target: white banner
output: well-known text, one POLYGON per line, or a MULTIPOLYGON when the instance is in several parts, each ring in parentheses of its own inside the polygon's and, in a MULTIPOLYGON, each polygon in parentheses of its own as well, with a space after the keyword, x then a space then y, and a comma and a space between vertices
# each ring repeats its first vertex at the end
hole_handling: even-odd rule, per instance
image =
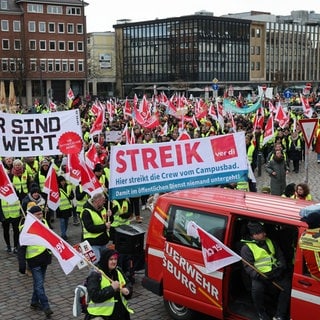
POLYGON ((175 190, 192 188, 204 186, 211 186, 247 180, 248 170, 244 132, 237 132, 237 133, 197 139, 183 140, 172 142, 148 144, 138 144, 115 146, 111 146, 110 163, 110 171, 109 194, 110 199, 117 199, 131 197, 137 197, 143 195, 167 192, 175 190))
POLYGON ((58 145, 60 137, 64 134, 68 136, 68 132, 78 134, 80 139, 82 139, 81 123, 79 109, 42 114, 16 114, 0 113, 0 156, 12 156, 19 157, 47 155, 55 155, 63 153, 59 149, 58 145))

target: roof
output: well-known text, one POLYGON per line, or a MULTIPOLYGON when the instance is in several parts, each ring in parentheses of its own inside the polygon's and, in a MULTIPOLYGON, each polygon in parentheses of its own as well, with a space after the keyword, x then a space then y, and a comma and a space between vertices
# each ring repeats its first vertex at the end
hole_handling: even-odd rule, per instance
MULTIPOLYGON (((243 215, 243 210, 245 208, 247 217, 266 219, 274 218, 280 222, 291 224, 295 221, 300 221, 300 210, 305 207, 314 204, 314 202, 301 200, 297 200, 268 194, 259 193, 213 187, 205 188, 188 189, 176 191, 165 194, 165 197, 181 199, 179 203, 189 206, 192 205, 196 202, 199 208, 209 209, 211 207, 221 207, 232 213, 243 215), (262 215, 257 218, 257 213, 262 215)), ((300 225, 305 225, 302 221, 300 225)))

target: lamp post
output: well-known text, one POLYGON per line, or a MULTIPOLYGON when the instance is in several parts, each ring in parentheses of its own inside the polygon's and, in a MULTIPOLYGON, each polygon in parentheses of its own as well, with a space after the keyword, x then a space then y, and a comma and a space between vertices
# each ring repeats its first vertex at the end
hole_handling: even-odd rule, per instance
POLYGON ((41 104, 43 104, 43 85, 42 70, 42 66, 41 63, 39 68, 40 76, 40 94, 41 104))

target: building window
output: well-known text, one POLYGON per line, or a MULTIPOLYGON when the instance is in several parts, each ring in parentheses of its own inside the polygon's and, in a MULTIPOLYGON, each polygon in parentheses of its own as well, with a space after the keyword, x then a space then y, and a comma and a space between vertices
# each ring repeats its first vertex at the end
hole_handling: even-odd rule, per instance
POLYGON ((61 61, 59 60, 55 60, 55 70, 56 72, 60 72, 61 70, 61 61))
POLYGON ((29 21, 28 24, 28 31, 31 32, 36 32, 36 26, 35 21, 29 21))
POLYGON ((81 8, 77 7, 67 7, 66 12, 67 15, 76 15, 80 16, 81 14, 81 8))
POLYGON ((78 70, 79 72, 83 72, 84 70, 84 64, 83 60, 79 60, 78 63, 78 70))
POLYGON ((1 0, 1 10, 7 10, 8 8, 8 0, 1 0))
POLYGON ((9 68, 8 67, 8 59, 5 58, 1 60, 1 65, 2 71, 6 72, 6 70, 7 72, 9 68))
POLYGON ((261 32, 260 28, 257 28, 256 31, 256 37, 259 38, 261 37, 261 32))
POLYGON ((39 4, 27 4, 27 12, 30 13, 43 13, 43 5, 39 4))
POLYGON ((74 24, 70 23, 68 23, 67 26, 67 33, 72 34, 74 34, 74 24))
POLYGON ((1 31, 9 31, 9 24, 8 20, 1 20, 1 31))
POLYGON ((30 71, 36 71, 37 69, 37 63, 36 59, 31 59, 30 62, 30 71))
POLYGON ((77 34, 83 34, 83 25, 81 24, 77 24, 77 34))
POLYGON ((40 65, 41 72, 46 71, 46 60, 42 59, 41 58, 40 65))
POLYGON ((251 61, 250 66, 251 71, 254 71, 255 69, 255 64, 256 63, 252 62, 251 61))
POLYGON ((255 49, 255 53, 256 55, 260 55, 260 46, 256 46, 255 49))
POLYGON ((83 42, 82 41, 78 41, 77 44, 77 51, 82 52, 84 49, 83 42))
POLYGON ((68 51, 74 51, 74 41, 68 41, 68 51))
POLYGON ((46 23, 44 22, 39 22, 39 27, 38 25, 39 31, 39 32, 43 33, 46 32, 46 23))
POLYGON ((10 44, 9 39, 2 39, 2 49, 5 50, 9 50, 10 48, 10 44))
POLYGON ((256 62, 256 70, 259 71, 260 71, 261 66, 260 68, 260 62, 256 62))
POLYGON ((251 55, 254 55, 255 53, 255 48, 256 47, 252 46, 251 45, 250 50, 251 55))
POLYGON ((44 40, 40 40, 39 43, 39 49, 42 51, 46 50, 46 41, 44 40))
POLYGON ((58 23, 58 33, 64 33, 64 23, 58 23))
POLYGON ((14 59, 10 59, 10 70, 11 72, 16 71, 16 61, 14 59))
POLYGON ((49 33, 55 33, 55 23, 49 22, 48 25, 49 33))
POLYGON ((19 39, 15 39, 14 42, 14 50, 21 50, 21 40, 19 39))
POLYGON ((49 43, 49 50, 52 51, 56 51, 56 42, 52 40, 50 40, 49 43))
POLYGON ((62 60, 62 71, 64 72, 68 72, 68 61, 66 60, 62 60))
POLYGON ((58 43, 59 51, 65 51, 65 42, 63 41, 59 41, 58 43))
POLYGON ((54 62, 51 58, 49 61, 48 59, 48 70, 49 72, 53 72, 54 70, 54 62))
POLYGON ((36 44, 36 40, 29 40, 29 49, 32 50, 36 50, 37 48, 36 44))
POLYGON ((21 25, 20 21, 15 20, 14 22, 13 20, 13 31, 16 32, 20 32, 21 30, 21 25))
POLYGON ((73 60, 69 61, 69 70, 70 72, 74 72, 75 70, 75 62, 76 61, 73 60))
POLYGON ((50 14, 61 14, 59 15, 63 14, 63 10, 62 6, 60 6, 48 5, 47 8, 47 13, 50 14))

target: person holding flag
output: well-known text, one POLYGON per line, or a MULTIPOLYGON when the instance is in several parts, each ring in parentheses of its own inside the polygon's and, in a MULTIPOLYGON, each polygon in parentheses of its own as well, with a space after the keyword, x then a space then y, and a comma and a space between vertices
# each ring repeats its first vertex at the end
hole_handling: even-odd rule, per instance
POLYGON ((250 239, 243 239, 242 241, 244 244, 241 249, 241 256, 245 263, 243 263, 244 269, 251 279, 251 293, 253 302, 258 315, 258 320, 270 320, 270 316, 267 312, 264 302, 265 292, 269 291, 276 288, 280 289, 277 302, 276 313, 272 320, 284 320, 289 319, 289 307, 291 291, 291 282, 287 271, 286 273, 287 266, 285 258, 278 244, 274 241, 268 238, 264 227, 260 222, 256 222, 250 221, 247 226, 250 235, 250 239))
MULTIPOLYGON (((25 275, 26 271, 26 263, 28 266, 32 274, 33 282, 33 292, 32 294, 30 308, 34 310, 42 310, 45 314, 47 318, 50 318, 53 313, 50 307, 48 298, 45 291, 44 284, 47 268, 51 263, 52 259, 52 255, 50 250, 45 247, 41 245, 26 245, 28 246, 21 245, 18 250, 19 272, 25 275)), ((26 214, 31 214, 38 218, 42 223, 48 227, 48 223, 43 217, 43 211, 38 205, 30 207, 26 214)))

